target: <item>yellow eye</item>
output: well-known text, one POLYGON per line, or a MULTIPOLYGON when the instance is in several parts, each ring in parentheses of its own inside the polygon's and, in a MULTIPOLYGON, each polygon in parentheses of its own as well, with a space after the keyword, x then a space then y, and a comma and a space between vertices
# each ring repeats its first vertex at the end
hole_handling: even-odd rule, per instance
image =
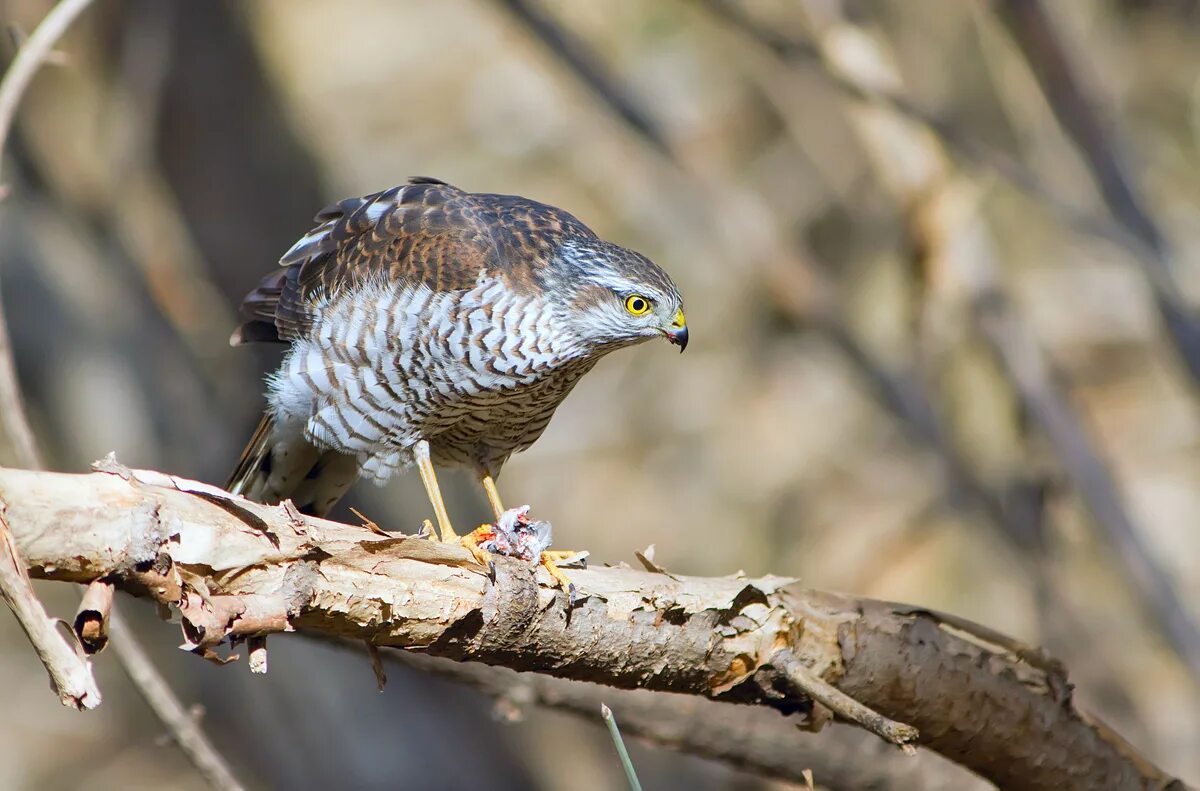
POLYGON ((651 310, 651 304, 649 299, 640 295, 635 294, 628 297, 625 301, 626 310, 631 314, 635 316, 642 316, 651 310))

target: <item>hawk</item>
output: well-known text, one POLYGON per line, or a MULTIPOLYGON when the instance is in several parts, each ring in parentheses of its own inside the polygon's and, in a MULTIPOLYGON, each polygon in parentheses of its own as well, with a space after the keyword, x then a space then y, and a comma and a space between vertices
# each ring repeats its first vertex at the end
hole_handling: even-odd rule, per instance
POLYGON ((435 466, 466 467, 479 477, 498 522, 504 509, 494 482, 507 458, 537 441, 562 400, 601 357, 617 349, 661 337, 684 349, 689 337, 680 292, 667 273, 642 255, 603 240, 568 212, 518 196, 469 193, 434 178, 416 178, 399 187, 332 205, 315 216, 316 226, 283 255, 279 265, 241 303, 242 322, 230 343, 270 342, 290 345, 279 368, 268 379, 268 406, 229 483, 230 492, 271 504, 290 498, 301 512, 322 517, 360 476, 379 483, 415 464, 429 497, 443 542, 460 540, 452 526, 436 479, 435 466))

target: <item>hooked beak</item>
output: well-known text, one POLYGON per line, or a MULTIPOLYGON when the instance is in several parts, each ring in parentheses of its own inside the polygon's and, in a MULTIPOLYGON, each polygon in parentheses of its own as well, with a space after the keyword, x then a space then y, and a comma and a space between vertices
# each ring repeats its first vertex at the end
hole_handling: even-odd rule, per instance
POLYGON ((688 331, 684 314, 681 308, 676 313, 670 329, 663 330, 669 342, 680 347, 681 354, 686 349, 688 342, 688 331))

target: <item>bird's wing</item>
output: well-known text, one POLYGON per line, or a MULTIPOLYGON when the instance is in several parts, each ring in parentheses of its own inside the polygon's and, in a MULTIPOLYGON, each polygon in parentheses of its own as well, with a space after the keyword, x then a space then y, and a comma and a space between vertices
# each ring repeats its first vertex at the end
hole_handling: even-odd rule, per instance
POLYGON ((240 311, 246 321, 233 333, 231 344, 260 341, 289 342, 307 335, 326 301, 349 288, 376 278, 427 286, 436 291, 466 290, 475 286, 480 272, 501 264, 501 253, 489 225, 492 218, 478 197, 435 179, 419 178, 399 187, 360 198, 344 200, 321 211, 314 220, 318 224, 280 259, 281 268, 271 273, 243 300, 240 311))

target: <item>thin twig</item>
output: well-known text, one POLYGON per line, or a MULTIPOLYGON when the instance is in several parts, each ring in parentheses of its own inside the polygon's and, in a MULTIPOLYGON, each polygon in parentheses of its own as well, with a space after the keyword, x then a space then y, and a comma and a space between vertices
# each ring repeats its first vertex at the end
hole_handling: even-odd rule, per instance
POLYGON ((642 791, 642 787, 611 709, 602 702, 601 707, 601 715, 616 749, 628 782, 632 791, 642 791))
POLYGON ((819 677, 803 664, 788 650, 781 650, 773 656, 770 663, 783 672, 799 693, 823 705, 836 715, 858 724, 892 743, 902 747, 908 747, 919 738, 919 731, 912 726, 889 719, 834 687, 819 677))
POLYGON ((92 0, 62 0, 46 16, 30 36, 23 41, 11 65, 0 84, 0 155, 4 151, 8 136, 15 118, 16 110, 24 93, 35 74, 46 61, 57 42, 74 21, 90 4, 92 0))
POLYGON ((227 763, 203 732, 192 713, 187 710, 169 687, 116 609, 110 615, 113 651, 120 657, 123 668, 158 718, 168 729, 172 737, 211 786, 222 791, 240 791, 244 788, 233 774, 227 763))

